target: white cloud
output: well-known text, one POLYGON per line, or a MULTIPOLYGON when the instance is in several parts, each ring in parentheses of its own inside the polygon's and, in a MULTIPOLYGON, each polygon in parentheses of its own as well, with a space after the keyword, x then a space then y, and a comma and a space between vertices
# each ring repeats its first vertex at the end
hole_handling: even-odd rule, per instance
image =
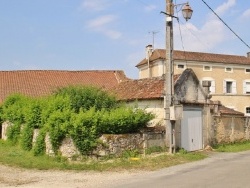
POLYGON ((224 3, 220 6, 215 9, 215 12, 220 15, 224 14, 225 12, 236 4, 236 0, 228 0, 228 1, 224 3))
MULTIPOLYGON (((181 29, 181 32, 185 50, 194 51, 205 51, 203 52, 213 51, 217 48, 216 47, 233 38, 233 35, 230 35, 230 32, 218 18, 210 13, 207 16, 206 22, 200 27, 196 26, 191 23, 187 23, 183 24, 180 25, 181 29)), ((229 10, 235 5, 236 1, 237 0, 229 0, 223 4, 216 9, 217 14, 222 14, 229 10)), ((178 49, 182 50, 182 45, 180 36, 179 27, 178 25, 175 25, 175 45, 176 49, 178 49)))
POLYGON ((89 21, 87 25, 90 28, 99 28, 110 23, 114 22, 116 19, 117 18, 113 15, 103 15, 105 16, 101 16, 95 19, 89 21))
MULTIPOLYGON (((224 29, 222 24, 218 21, 211 21, 209 22, 208 22, 200 28, 198 28, 194 25, 189 23, 184 25, 180 25, 181 29, 182 37, 183 40, 182 42, 180 36, 181 37, 179 32, 175 32, 175 43, 176 49, 184 50, 182 48, 182 43, 183 42, 184 48, 185 50, 194 51, 208 51, 220 43, 224 40, 225 40, 224 35, 224 29), (216 28, 216 32, 214 32, 215 27, 216 28)), ((179 26, 175 26, 175 31, 179 31, 179 26)))
POLYGON ((112 39, 117 39, 121 37, 122 35, 122 33, 113 29, 111 29, 107 26, 117 20, 117 17, 113 15, 103 15, 105 16, 101 16, 95 19, 91 20, 87 23, 87 27, 94 30, 95 31, 103 34, 108 37, 112 39))
POLYGON ((250 9, 249 9, 245 11, 244 11, 241 17, 241 18, 245 19, 249 19, 250 17, 250 9))
POLYGON ((108 37, 112 39, 119 39, 122 35, 122 33, 118 31, 107 29, 103 29, 102 32, 108 37))
POLYGON ((154 5, 149 5, 145 7, 145 11, 148 12, 152 11, 156 9, 156 6, 154 5))
POLYGON ((106 6, 107 8, 109 4, 107 0, 84 0, 81 5, 81 8, 84 9, 94 11, 100 11, 106 9, 106 6))

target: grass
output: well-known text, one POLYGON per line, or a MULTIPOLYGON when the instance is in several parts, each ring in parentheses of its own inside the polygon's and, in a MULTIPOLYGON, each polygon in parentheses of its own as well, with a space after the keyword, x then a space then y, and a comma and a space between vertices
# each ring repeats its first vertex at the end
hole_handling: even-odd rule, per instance
POLYGON ((138 156, 132 158, 129 155, 125 157, 121 158, 102 159, 98 160, 92 160, 86 159, 80 162, 70 162, 62 157, 50 157, 46 155, 40 156, 35 157, 31 151, 25 151, 21 149, 17 146, 13 146, 8 142, 0 140, 0 163, 2 164, 19 167, 31 169, 36 169, 47 170, 51 169, 64 170, 74 170, 109 171, 136 170, 155 170, 175 165, 194 161, 199 160, 206 158, 205 154, 201 152, 179 153, 173 155, 169 155, 165 152, 160 153, 156 154, 146 155, 146 157, 138 156))
MULTIPOLYGON (((98 171, 111 171, 134 170, 155 170, 176 165, 204 159, 208 156, 203 152, 186 152, 185 150, 181 150, 177 153, 173 155, 169 155, 165 150, 163 151, 159 150, 159 148, 153 148, 148 151, 149 154, 144 157, 138 154, 138 152, 125 152, 121 158, 101 158, 98 160, 91 160, 86 158, 79 162, 71 162, 66 159, 62 157, 50 157, 46 155, 40 156, 34 156, 32 151, 23 151, 19 146, 14 146, 10 143, 2 140, 0 140, 0 163, 2 164, 30 169, 53 170, 75 170, 98 171)), ((215 151, 220 152, 238 152, 243 151, 250 150, 250 141, 245 141, 245 142, 226 144, 222 144, 214 146, 215 151)))
POLYGON ((235 143, 225 144, 221 144, 214 146, 214 149, 219 152, 238 152, 250 150, 250 141, 246 141, 242 142, 235 143))

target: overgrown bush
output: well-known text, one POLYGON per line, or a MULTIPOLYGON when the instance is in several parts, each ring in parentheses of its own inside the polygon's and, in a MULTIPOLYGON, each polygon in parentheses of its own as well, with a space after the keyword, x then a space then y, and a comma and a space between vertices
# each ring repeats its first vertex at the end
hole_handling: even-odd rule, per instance
POLYGON ((5 120, 9 121, 11 124, 8 129, 7 132, 7 137, 14 143, 16 143, 19 139, 21 130, 21 126, 23 125, 25 121, 24 119, 25 113, 25 109, 28 99, 28 98, 19 94, 16 94, 9 96, 3 104, 2 109, 2 119, 5 120))
POLYGON ((105 110, 111 109, 117 106, 117 101, 114 96, 109 95, 108 93, 98 88, 91 86, 79 87, 81 86, 75 87, 77 86, 71 86, 64 88, 60 88, 56 91, 55 91, 54 95, 58 96, 69 97, 70 105, 73 110, 77 113, 81 110, 79 109, 89 110, 89 109, 94 107, 97 111, 103 109, 107 109, 105 110))
POLYGON ((0 110, 2 109, 1 118, 2 120, 11 122, 12 124, 9 128, 7 137, 15 143, 20 143, 23 149, 29 150, 33 149, 35 155, 43 154, 45 150, 45 146, 44 139, 47 132, 49 135, 52 146, 55 153, 57 152, 63 139, 68 136, 72 137, 75 144, 81 154, 87 155, 91 153, 98 143, 98 137, 102 134, 121 134, 138 132, 142 128, 146 126, 147 122, 153 118, 153 115, 140 109, 135 109, 122 105, 112 96, 98 88, 90 87, 69 87, 59 89, 52 95, 44 98, 36 99, 19 95, 13 95, 7 98, 0 110), (37 139, 34 148, 32 145, 33 132, 35 128, 40 128, 40 133, 37 139))
POLYGON ((70 135, 74 141, 74 142, 81 153, 81 154, 86 155, 90 154, 93 149, 97 146, 97 142, 98 134, 97 129, 98 123, 99 125, 98 118, 99 118, 94 108, 92 108, 89 110, 84 112, 82 111, 78 114, 74 115, 71 120, 72 120, 73 127, 70 131, 70 135))

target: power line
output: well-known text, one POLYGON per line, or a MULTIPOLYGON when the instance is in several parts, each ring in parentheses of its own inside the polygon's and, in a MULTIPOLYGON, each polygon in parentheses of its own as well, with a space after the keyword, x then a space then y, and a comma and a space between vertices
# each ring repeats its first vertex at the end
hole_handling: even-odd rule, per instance
POLYGON ((233 32, 234 35, 240 40, 250 49, 250 46, 238 35, 224 22, 225 21, 221 19, 223 18, 220 18, 218 14, 203 0, 201 1, 216 15, 223 23, 227 28, 228 26, 228 29, 232 32, 233 32))

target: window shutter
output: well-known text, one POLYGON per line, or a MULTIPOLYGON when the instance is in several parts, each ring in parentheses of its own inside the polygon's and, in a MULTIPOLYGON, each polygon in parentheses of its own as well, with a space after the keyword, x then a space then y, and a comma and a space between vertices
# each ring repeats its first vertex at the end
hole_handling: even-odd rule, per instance
POLYGON ((247 90, 246 83, 246 81, 243 81, 243 94, 246 94, 247 90))
POLYGON ((215 93, 215 81, 213 80, 211 80, 211 84, 210 89, 211 93, 215 93))
POLYGON ((223 93, 226 93, 226 80, 223 80, 223 93))
POLYGON ((249 81, 245 81, 246 92, 245 93, 249 94, 250 92, 250 82, 249 81))
POLYGON ((237 94, 236 81, 233 81, 232 84, 232 94, 237 94))

